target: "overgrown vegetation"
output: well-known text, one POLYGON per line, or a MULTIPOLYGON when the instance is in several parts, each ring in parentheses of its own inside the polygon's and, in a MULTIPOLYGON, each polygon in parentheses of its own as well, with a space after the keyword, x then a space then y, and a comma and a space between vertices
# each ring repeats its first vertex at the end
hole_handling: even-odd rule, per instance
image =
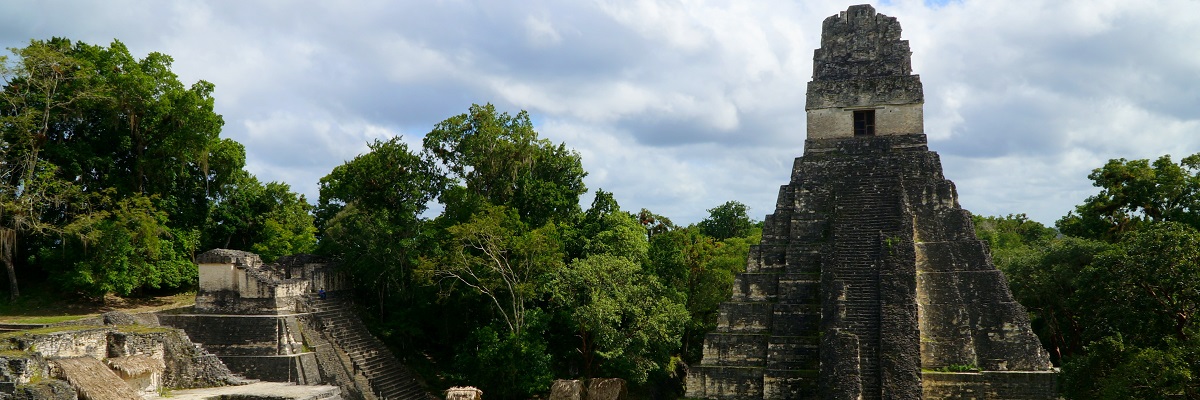
POLYGON ((1175 164, 1167 155, 1155 161, 1114 159, 1088 176, 1101 191, 1056 223, 1058 229, 1048 228, 1021 215, 974 218, 978 235, 990 243, 995 261, 1008 277, 1015 297, 1032 313, 1034 328, 1056 364, 1063 368, 1062 388, 1066 397, 1076 399, 1200 399, 1200 343, 1197 339, 1197 313, 1200 309, 1200 188, 1200 153, 1175 164))
POLYGON ((282 183, 261 184, 244 170, 244 150, 239 143, 219 137, 223 119, 213 112, 213 85, 202 80, 186 87, 171 71, 171 57, 156 52, 136 60, 119 40, 106 47, 56 38, 33 42, 0 59, 0 221, 0 262, 5 266, 9 299, 19 298, 21 281, 48 282, 58 291, 99 300, 109 293, 125 296, 157 290, 175 290, 194 286, 196 272, 190 261, 200 248, 221 247, 263 251, 268 259, 279 252, 310 251, 316 242, 308 203, 282 183))
POLYGON ((370 151, 338 167, 321 181, 321 199, 316 209, 321 251, 341 259, 352 271, 373 326, 415 363, 426 362, 441 386, 471 384, 498 398, 525 398, 546 393, 553 378, 623 377, 645 391, 678 396, 681 363, 698 362, 704 332, 715 326, 717 305, 726 298, 735 273, 743 269, 749 244, 761 234, 741 203, 730 202, 710 210, 711 217, 696 226, 676 227, 668 219, 643 209, 637 215, 623 210, 612 194, 598 189, 590 208, 582 210, 578 200, 585 190, 580 156, 568 147, 539 138, 526 113, 507 114, 489 105, 474 105, 465 113, 438 123, 425 137, 419 153, 398 139, 373 143, 370 151), (436 199, 444 210, 434 218, 422 218, 426 203, 436 199))
MULTIPOLYGON (((119 41, 104 47, 56 38, 32 42, 0 60, 0 261, 5 267, 8 302, 0 303, 0 315, 26 314, 25 321, 58 322, 58 311, 23 312, 48 304, 46 292, 59 301, 98 302, 112 297, 186 290, 195 286, 194 253, 216 247, 255 251, 268 261, 286 254, 314 251, 334 257, 348 270, 369 326, 435 386, 474 384, 494 398, 526 398, 545 394, 552 378, 624 377, 639 397, 679 397, 684 366, 700 361, 704 336, 715 328, 718 308, 762 231, 745 205, 732 200, 708 210, 708 219, 683 227, 647 209, 634 213, 620 207, 614 194, 599 189, 587 210, 580 206, 586 172, 576 151, 539 137, 527 113, 509 114, 485 103, 434 125, 418 150, 395 138, 370 143, 369 151, 337 167, 321 180, 316 206, 281 182, 261 182, 246 171, 243 146, 220 136, 222 117, 213 112, 213 85, 202 80, 186 87, 170 70, 171 57, 156 52, 136 60, 119 41), (425 214, 435 202, 440 214, 425 214)), ((1076 399, 1200 399, 1200 348, 1195 317, 1200 304, 1200 154, 1176 163, 1166 156, 1157 160, 1113 160, 1089 176, 1102 190, 1050 228, 1019 215, 975 218, 979 238, 987 240, 1016 297, 1033 315, 1034 328, 1062 371, 1065 396, 1076 399)), ((976 370, 965 365, 944 367, 949 373, 976 370)))

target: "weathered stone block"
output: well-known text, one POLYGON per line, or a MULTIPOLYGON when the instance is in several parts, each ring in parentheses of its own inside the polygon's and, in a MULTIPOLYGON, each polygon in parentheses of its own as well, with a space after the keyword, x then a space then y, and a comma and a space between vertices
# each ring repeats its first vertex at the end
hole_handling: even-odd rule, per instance
POLYGON ((583 394, 584 386, 582 381, 578 380, 556 380, 552 385, 549 400, 583 400, 583 394))
POLYGON ((712 360, 723 365, 738 366, 748 366, 761 365, 767 358, 767 335, 755 334, 710 333, 706 337, 703 349, 703 355, 704 359, 712 360))
POLYGON ((466 387, 452 387, 446 390, 446 400, 482 400, 482 390, 468 386, 466 387))
POLYGON ((994 270, 990 257, 984 257, 987 253, 986 242, 977 240, 969 241, 935 242, 916 243, 916 267, 918 271, 927 272, 973 271, 981 271, 994 270))
POLYGON ((693 398, 749 399, 756 398, 763 398, 763 384, 764 368, 758 367, 738 367, 701 365, 692 367, 687 378, 686 387, 686 397, 693 398))
POLYGON ((775 301, 778 290, 779 278, 779 274, 773 273, 744 273, 735 277, 731 301, 756 302, 775 301))
POLYGON ((821 314, 819 306, 814 304, 787 304, 781 303, 775 305, 770 330, 773 335, 786 336, 803 336, 810 335, 819 329, 821 322, 821 314))
POLYGON ((50 379, 45 381, 34 384, 15 386, 13 394, 12 400, 78 400, 78 396, 76 390, 68 383, 64 381, 56 379, 50 379))
POLYGON ((780 302, 792 304, 818 304, 820 291, 820 276, 817 274, 789 274, 778 275, 777 284, 778 298, 780 302))
POLYGON ((767 350, 767 368, 773 370, 810 370, 816 372, 819 368, 819 338, 814 336, 771 336, 768 341, 767 350))
POLYGON ((756 302, 738 303, 729 302, 721 304, 718 317, 718 326, 723 328, 724 332, 758 333, 767 331, 771 326, 774 304, 765 302, 756 302))
POLYGON ((626 383, 623 379, 617 378, 594 378, 589 381, 588 389, 586 394, 587 400, 624 400, 627 396, 627 390, 626 383))
POLYGON ((924 400, 1058 400, 1056 380, 1056 372, 1004 372, 990 371, 979 373, 953 373, 925 371, 922 375, 924 400))
POLYGON ((766 369, 763 378, 763 398, 796 399, 816 398, 819 394, 819 371, 815 369, 766 369))

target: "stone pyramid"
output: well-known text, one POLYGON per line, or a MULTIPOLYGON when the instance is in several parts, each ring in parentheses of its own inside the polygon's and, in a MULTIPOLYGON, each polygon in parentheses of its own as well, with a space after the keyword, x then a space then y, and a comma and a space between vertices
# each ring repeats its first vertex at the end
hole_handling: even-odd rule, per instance
POLYGON ((766 217, 762 242, 750 251, 746 272, 736 278, 730 300, 721 305, 717 331, 706 336, 702 363, 692 367, 687 380, 687 398, 732 399, 1055 399, 1055 375, 1048 356, 1031 329, 1025 309, 1014 301, 1004 275, 993 265, 987 246, 976 237, 969 213, 959 207, 954 184, 943 176, 939 155, 929 151, 923 129, 923 93, 919 75, 912 75, 908 42, 900 39, 901 27, 895 18, 879 14, 869 5, 859 5, 824 20, 821 47, 814 52, 814 75, 807 92, 807 139, 803 156, 795 160, 790 182, 780 188, 775 212, 766 217))

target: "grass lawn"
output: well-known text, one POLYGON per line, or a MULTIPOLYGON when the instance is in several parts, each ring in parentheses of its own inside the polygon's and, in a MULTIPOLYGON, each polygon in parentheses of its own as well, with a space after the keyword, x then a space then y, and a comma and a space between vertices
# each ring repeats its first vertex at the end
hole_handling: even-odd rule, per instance
POLYGON ((102 301, 73 299, 51 290, 42 290, 36 287, 22 289, 22 296, 14 302, 7 300, 7 293, 0 293, 0 323, 50 324, 78 319, 97 315, 111 311, 123 311, 131 313, 149 312, 194 305, 195 292, 188 292, 171 295, 124 298, 109 295, 102 301))

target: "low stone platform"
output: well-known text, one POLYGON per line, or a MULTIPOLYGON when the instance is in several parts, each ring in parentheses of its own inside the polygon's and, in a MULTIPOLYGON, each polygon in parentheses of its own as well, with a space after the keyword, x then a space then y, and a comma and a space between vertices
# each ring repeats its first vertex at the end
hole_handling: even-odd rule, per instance
POLYGON ((276 382, 260 382, 246 385, 171 391, 167 397, 152 396, 146 399, 195 400, 217 400, 227 398, 273 400, 342 400, 341 393, 339 387, 322 385, 313 386, 276 382))

